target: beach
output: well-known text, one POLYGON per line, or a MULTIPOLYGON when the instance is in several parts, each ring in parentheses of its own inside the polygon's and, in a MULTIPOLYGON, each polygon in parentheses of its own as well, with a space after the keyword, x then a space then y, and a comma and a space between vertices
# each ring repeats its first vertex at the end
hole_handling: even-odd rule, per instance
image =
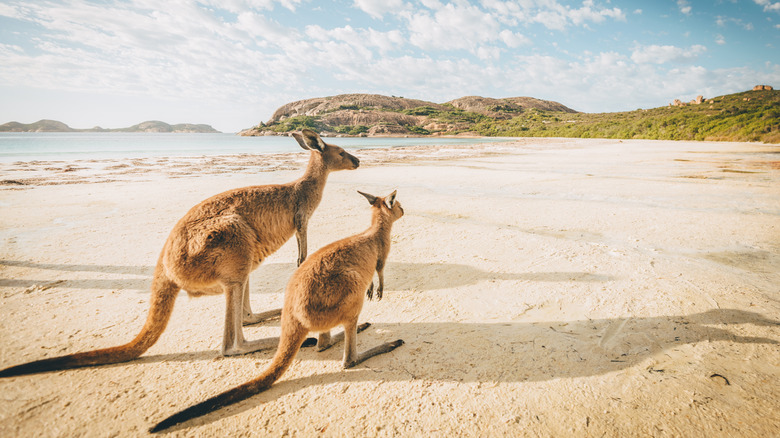
MULTIPOLYGON (((169 436, 603 436, 768 437, 780 434, 780 146, 750 143, 528 138, 501 144, 425 146, 351 151, 362 161, 359 169, 332 173, 308 230, 309 252, 368 227, 370 205, 355 190, 383 196, 395 190, 406 214, 394 226, 382 301, 366 301, 360 320, 373 324, 358 336, 358 350, 401 338, 406 344, 349 370, 341 370, 342 344, 320 353, 305 347, 281 380, 265 393, 170 429, 169 436)), ((302 151, 285 154, 0 163, 0 368, 42 358, 122 344, 134 338, 145 321, 153 266, 172 226, 194 205, 213 194, 241 186, 287 182, 299 177, 309 157, 302 151)), ((181 292, 169 324, 159 341, 137 360, 120 364, 1 379, 0 436, 144 436, 149 427, 171 414, 258 375, 271 361, 274 350, 227 358, 220 356, 225 304, 223 296, 192 298, 181 292)), ((281 307, 286 282, 296 267, 297 246, 293 237, 250 276, 251 303, 255 312, 281 307)), ((278 321, 244 328, 248 340, 280 335, 278 321)))

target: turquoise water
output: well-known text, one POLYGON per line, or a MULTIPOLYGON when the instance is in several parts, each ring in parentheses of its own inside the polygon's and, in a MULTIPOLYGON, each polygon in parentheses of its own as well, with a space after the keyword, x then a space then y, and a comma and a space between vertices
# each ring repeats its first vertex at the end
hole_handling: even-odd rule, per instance
MULTIPOLYGON (((176 156, 201 156, 297 152, 301 149, 293 138, 277 136, 259 137, 243 137, 231 134, 113 133, 0 133, 0 162, 69 160, 92 159, 116 159, 176 156)), ((507 141, 512 139, 502 138, 482 138, 478 139, 454 138, 325 138, 327 142, 349 149, 380 148, 419 145, 457 145, 507 141)))

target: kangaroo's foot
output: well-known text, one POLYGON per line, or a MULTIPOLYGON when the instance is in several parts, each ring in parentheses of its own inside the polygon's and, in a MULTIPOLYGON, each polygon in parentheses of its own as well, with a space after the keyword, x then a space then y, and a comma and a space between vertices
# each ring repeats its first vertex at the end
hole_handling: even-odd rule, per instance
MULTIPOLYGON (((344 332, 340 332, 330 337, 329 333, 321 333, 319 339, 317 343, 317 351, 319 352, 324 351, 336 344, 344 340, 344 332)), ((359 333, 370 327, 371 323, 364 323, 357 326, 357 333, 359 333)))
POLYGON ((278 319, 280 318, 282 309, 281 308, 259 313, 245 313, 242 320, 242 324, 245 326, 267 321, 278 319))
POLYGON ((243 343, 223 348, 222 353, 223 356, 232 356, 241 355, 253 352, 277 348, 279 343, 279 337, 275 337, 271 338, 267 338, 249 341, 244 341, 243 343))
POLYGON ((389 342, 372 348, 357 355, 356 359, 345 361, 342 366, 346 369, 351 368, 359 364, 372 357, 382 354, 390 352, 404 344, 404 341, 399 339, 395 341, 389 342))

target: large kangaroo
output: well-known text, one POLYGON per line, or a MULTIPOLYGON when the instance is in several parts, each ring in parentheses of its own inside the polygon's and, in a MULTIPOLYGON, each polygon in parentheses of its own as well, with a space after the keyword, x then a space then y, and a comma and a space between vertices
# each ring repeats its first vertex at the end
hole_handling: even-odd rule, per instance
POLYGON ((242 325, 252 324, 280 316, 281 309, 252 314, 249 297, 249 275, 267 257, 283 245, 295 233, 297 237, 299 266, 307 256, 307 222, 320 202, 329 172, 357 168, 360 161, 340 147, 327 144, 312 130, 292 134, 303 149, 312 151, 304 176, 294 182, 277 185, 253 186, 231 190, 209 198, 190 209, 174 227, 165 243, 157 263, 151 287, 150 310, 145 324, 134 340, 120 346, 40 360, 4 369, 0 373, 0 377, 4 377, 128 361, 141 355, 157 341, 169 321, 177 295, 182 288, 192 296, 225 294, 227 302, 222 355, 237 355, 277 346, 278 338, 249 341, 244 339, 242 325))
POLYGON ((309 332, 319 332, 318 350, 324 350, 345 336, 343 367, 350 368, 376 355, 389 352, 403 344, 402 340, 385 343, 361 353, 357 353, 356 340, 358 329, 357 321, 364 302, 364 293, 371 295, 373 287, 373 272, 377 272, 379 280, 378 296, 380 300, 383 287, 383 270, 390 247, 390 235, 392 223, 404 214, 399 202, 395 201, 396 191, 384 199, 362 193, 372 205, 372 225, 364 232, 327 245, 310 256, 293 274, 287 286, 281 319, 281 336, 276 353, 267 369, 257 378, 170 416, 149 430, 154 433, 245 399, 266 390, 288 369, 309 332), (341 324, 345 331, 331 338, 329 330, 341 324))

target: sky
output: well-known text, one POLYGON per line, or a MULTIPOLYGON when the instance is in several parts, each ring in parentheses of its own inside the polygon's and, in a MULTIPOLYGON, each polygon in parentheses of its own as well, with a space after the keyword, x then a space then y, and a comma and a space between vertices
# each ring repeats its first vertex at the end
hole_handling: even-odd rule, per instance
POLYGON ((0 123, 11 121, 31 123, 44 118, 62 121, 75 128, 121 128, 152 119, 172 123, 206 123, 223 132, 235 132, 268 120, 277 108, 290 101, 348 93, 371 93, 420 99, 440 103, 471 95, 497 98, 523 96, 556 101, 581 112, 612 112, 664 106, 676 98, 686 101, 701 95, 711 97, 747 90, 760 83, 780 87, 780 0, 583 0, 455 1, 423 0, 240 0, 14 1, 0 0, 0 123))

